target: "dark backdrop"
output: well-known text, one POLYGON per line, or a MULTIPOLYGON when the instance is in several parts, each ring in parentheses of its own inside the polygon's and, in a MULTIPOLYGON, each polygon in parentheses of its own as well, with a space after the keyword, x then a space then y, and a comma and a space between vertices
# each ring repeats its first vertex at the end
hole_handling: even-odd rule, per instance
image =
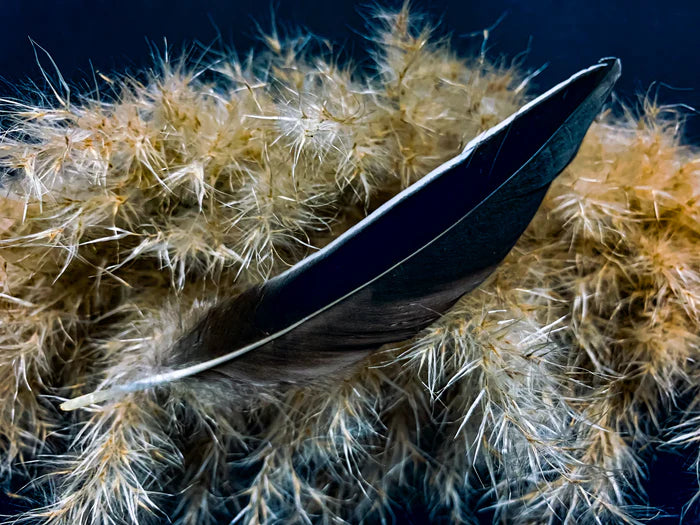
MULTIPOLYGON (((149 41, 162 48, 164 37, 175 50, 194 41, 210 44, 220 32, 223 42, 243 52, 256 43, 255 21, 268 28, 272 6, 280 24, 305 28, 346 46, 351 52, 362 47, 363 19, 358 9, 368 4, 339 0, 281 0, 274 4, 269 0, 71 0, 1 0, 0 75, 13 82, 28 76, 39 77, 28 36, 50 52, 66 78, 75 81, 91 78, 90 63, 99 71, 134 69, 151 64, 149 41)), ((512 56, 526 49, 529 38, 533 38, 525 65, 534 69, 548 62, 548 67, 536 80, 544 89, 604 56, 614 55, 623 58, 623 76, 617 87, 618 92, 631 99, 637 93, 646 91, 653 82, 664 83, 659 89, 659 99, 666 103, 683 103, 700 108, 700 35, 700 8, 695 0, 619 0, 615 2, 596 0, 577 1, 536 0, 414 0, 414 6, 443 21, 443 27, 454 33, 457 46, 466 47, 474 41, 464 35, 491 25, 505 13, 505 17, 493 33, 490 42, 492 56, 503 54, 512 56)), ((700 139, 699 117, 690 119, 690 139, 700 139)), ((383 4, 397 4, 389 0, 383 4)))
MULTIPOLYGON (((52 1, 0 0, 0 78, 0 96, 17 95, 13 87, 30 78, 38 82, 41 77, 28 36, 48 51, 69 83, 91 86, 92 68, 103 72, 141 69, 152 64, 150 53, 154 46, 162 50, 164 37, 173 51, 197 41, 210 45, 219 35, 223 43, 243 52, 257 43, 256 21, 268 29, 273 7, 280 27, 301 27, 343 45, 349 55, 362 56, 364 22, 361 15, 363 4, 340 0, 283 0, 274 5, 267 0, 214 1, 152 0, 56 0, 52 1)), ((616 91, 626 101, 633 102, 654 83, 651 91, 665 104, 681 103, 700 109, 700 2, 691 0, 585 1, 527 0, 431 0, 413 0, 414 7, 442 21, 442 29, 452 32, 457 48, 474 49, 475 41, 469 34, 489 26, 506 14, 489 39, 490 56, 514 56, 529 47, 524 66, 533 69, 550 64, 534 81, 539 92, 602 57, 613 55, 622 58, 623 74, 616 91)), ((647 487, 651 501, 676 517, 697 486, 694 475, 688 472, 692 457, 658 452, 651 447, 647 453, 652 460, 647 487)), ((686 140, 700 144, 700 118, 689 108, 686 140)), ((398 515, 398 521, 426 522, 427 517, 419 507, 398 515)), ((700 523, 700 513, 691 510, 684 523, 700 523)), ((678 517, 657 518, 654 523, 678 523, 678 517)), ((394 0, 381 5, 397 5, 394 0)))

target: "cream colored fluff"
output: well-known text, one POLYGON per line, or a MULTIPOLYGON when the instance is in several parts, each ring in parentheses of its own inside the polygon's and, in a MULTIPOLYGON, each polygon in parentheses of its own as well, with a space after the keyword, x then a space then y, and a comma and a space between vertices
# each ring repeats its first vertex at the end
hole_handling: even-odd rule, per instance
POLYGON ((59 82, 39 105, 5 100, 4 111, 10 123, 0 141, 0 164, 12 193, 1 204, 0 436, 4 474, 28 471, 46 489, 46 498, 25 519, 57 524, 140 523, 169 517, 176 523, 199 523, 237 516, 243 523, 370 521, 389 514, 389 501, 410 486, 424 488, 424 503, 458 521, 470 521, 480 506, 495 505, 497 516, 511 523, 544 523, 556 517, 572 523, 632 522, 641 467, 636 452, 653 437, 679 446, 699 439, 700 421, 690 412, 680 428, 666 428, 659 418, 680 394, 697 390, 700 283, 700 155, 678 143, 678 115, 647 102, 640 115, 603 116, 591 129, 575 161, 555 183, 530 228, 492 278, 414 340, 379 352, 343 383, 302 387, 289 393, 262 392, 254 407, 226 404, 226 387, 183 383, 161 392, 136 393, 99 409, 68 415, 56 411, 57 399, 76 395, 157 363, 206 305, 280 272, 363 217, 374 207, 457 153, 472 138, 524 104, 523 78, 515 69, 457 56, 405 7, 397 12, 377 12, 371 53, 377 69, 373 76, 337 61, 334 52, 310 52, 310 38, 267 37, 268 50, 248 60, 212 59, 209 67, 193 70, 186 61, 161 63, 159 72, 142 78, 108 77, 112 97, 72 94, 59 82))

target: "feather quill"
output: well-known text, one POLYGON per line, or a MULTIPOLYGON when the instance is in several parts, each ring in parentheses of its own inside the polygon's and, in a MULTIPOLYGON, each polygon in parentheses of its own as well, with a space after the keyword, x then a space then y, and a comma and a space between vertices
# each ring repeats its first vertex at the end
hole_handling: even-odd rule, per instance
POLYGON ((222 381, 251 388, 305 382, 343 370, 386 343, 408 339, 437 319, 465 294, 480 284, 510 251, 535 214, 551 182, 572 161, 589 126, 600 111, 621 72, 620 60, 610 58, 579 72, 531 102, 504 121, 472 140, 462 152, 396 196, 333 242, 280 275, 210 309, 171 349, 167 371, 66 401, 60 408, 70 410, 195 375, 203 381, 222 381))

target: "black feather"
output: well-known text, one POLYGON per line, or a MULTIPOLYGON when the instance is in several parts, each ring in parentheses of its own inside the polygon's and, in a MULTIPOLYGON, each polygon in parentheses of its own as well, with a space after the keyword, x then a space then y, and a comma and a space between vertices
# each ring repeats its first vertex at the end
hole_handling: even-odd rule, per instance
POLYGON ((309 380, 345 368, 386 343, 408 339, 438 318, 460 298, 484 280, 512 248, 536 212, 551 182, 573 159, 590 124, 601 109, 621 71, 617 59, 604 59, 598 64, 580 72, 532 102, 495 127, 471 141, 462 153, 412 185, 323 249, 273 279, 211 309, 172 349, 170 371, 70 401, 63 405, 65 410, 106 399, 121 392, 137 390, 196 374, 203 379, 216 379, 249 385, 275 385, 309 380))

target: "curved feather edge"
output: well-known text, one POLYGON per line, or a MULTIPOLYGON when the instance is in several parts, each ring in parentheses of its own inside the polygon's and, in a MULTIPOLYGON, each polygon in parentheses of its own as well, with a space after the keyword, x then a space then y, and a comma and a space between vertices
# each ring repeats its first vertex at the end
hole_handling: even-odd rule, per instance
POLYGON ((579 72, 522 107, 517 112, 469 142, 463 152, 431 172, 325 247, 275 278, 211 309, 173 348, 175 362, 184 366, 66 401, 60 406, 66 412, 134 392, 206 372, 211 378, 258 384, 294 383, 355 362, 384 343, 407 339, 435 320, 457 300, 482 282, 508 253, 534 215, 552 180, 567 166, 577 152, 584 135, 620 75, 620 60, 609 58, 579 72), (402 232, 401 226, 425 203, 432 204, 433 212, 426 226, 412 225, 420 231, 402 232), (261 352, 263 364, 239 358, 261 352), (562 114, 550 115, 561 106, 570 109, 562 114), (357 262, 364 262, 354 274, 347 269, 357 267, 357 262), (227 351, 234 343, 243 345, 233 351, 227 351), (451 199, 456 201, 454 206, 442 205, 451 199), (419 279, 420 272, 430 275, 428 279, 419 279), (373 248, 371 258, 362 252, 373 248), (374 250, 380 241, 387 246, 374 250), (454 192, 455 187, 468 193, 454 192))

